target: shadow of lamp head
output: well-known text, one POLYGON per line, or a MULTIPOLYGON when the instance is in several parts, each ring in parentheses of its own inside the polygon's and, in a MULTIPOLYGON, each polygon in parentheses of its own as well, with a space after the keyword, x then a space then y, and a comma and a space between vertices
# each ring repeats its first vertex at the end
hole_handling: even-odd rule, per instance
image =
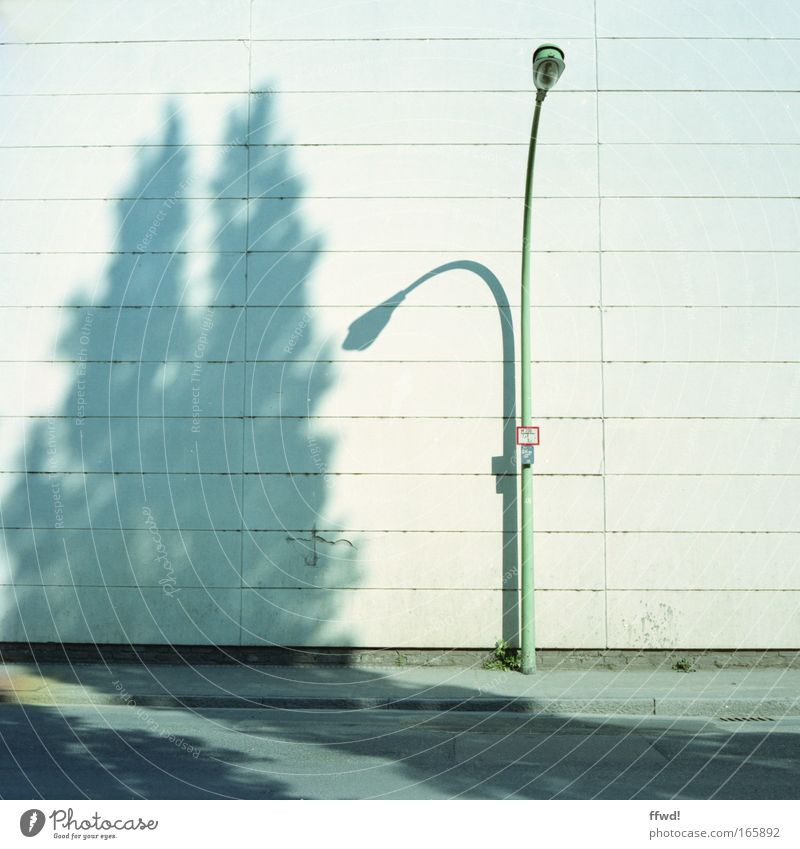
MULTIPOLYGON (((342 344, 343 350, 365 350, 373 344, 389 323, 397 307, 401 305, 409 294, 429 280, 443 273, 454 270, 465 270, 474 273, 486 283, 492 294, 498 307, 504 332, 511 328, 508 300, 502 285, 496 276, 486 267, 479 263, 468 260, 460 260, 446 263, 423 275, 404 289, 399 291, 354 320, 349 326, 347 335, 342 344)), ((509 355, 508 346, 504 345, 504 354, 509 355)))
POLYGON ((404 301, 406 296, 414 287, 414 285, 400 291, 360 316, 350 324, 347 335, 342 345, 343 349, 363 351, 370 347, 376 340, 390 321, 395 309, 404 301))

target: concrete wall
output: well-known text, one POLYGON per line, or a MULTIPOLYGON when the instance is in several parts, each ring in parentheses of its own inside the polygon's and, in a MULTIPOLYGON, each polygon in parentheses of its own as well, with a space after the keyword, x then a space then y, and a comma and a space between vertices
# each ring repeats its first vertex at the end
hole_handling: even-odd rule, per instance
POLYGON ((5 383, 0 399, 0 506, 5 533, 0 562, 0 640, 394 646, 485 646, 516 633, 516 475, 513 461, 521 195, 532 104, 529 55, 538 42, 557 41, 567 53, 567 72, 545 105, 536 175, 534 405, 544 440, 534 467, 538 643, 549 648, 800 647, 800 366, 800 241, 800 15, 789 1, 466 0, 354 3, 227 0, 0 2, 0 354, 5 383))

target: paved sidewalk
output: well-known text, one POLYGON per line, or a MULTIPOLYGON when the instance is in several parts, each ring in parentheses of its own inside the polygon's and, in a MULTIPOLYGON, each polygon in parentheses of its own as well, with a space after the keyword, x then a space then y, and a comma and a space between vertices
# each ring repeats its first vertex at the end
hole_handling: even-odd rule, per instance
POLYGON ((0 703, 40 705, 130 705, 160 707, 277 708, 311 710, 344 710, 377 709, 456 711, 513 711, 550 714, 578 714, 700 716, 734 718, 800 716, 800 669, 754 669, 706 670, 689 673, 647 670, 543 671, 531 676, 510 672, 444 667, 285 667, 265 666, 90 664, 52 664, 0 664, 0 703))

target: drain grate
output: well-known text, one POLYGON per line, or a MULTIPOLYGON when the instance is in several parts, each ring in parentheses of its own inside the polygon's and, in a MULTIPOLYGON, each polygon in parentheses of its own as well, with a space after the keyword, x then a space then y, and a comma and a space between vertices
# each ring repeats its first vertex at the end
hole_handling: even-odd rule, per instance
POLYGON ((720 717, 718 721, 725 722, 775 722, 773 718, 755 715, 757 716, 730 716, 720 717))

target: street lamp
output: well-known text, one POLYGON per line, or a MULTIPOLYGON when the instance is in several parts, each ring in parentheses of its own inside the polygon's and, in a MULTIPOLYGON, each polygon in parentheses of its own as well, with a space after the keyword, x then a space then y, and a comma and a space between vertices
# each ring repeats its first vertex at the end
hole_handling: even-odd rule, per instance
MULTIPOLYGON (((554 45, 545 44, 538 47, 533 53, 533 80, 537 90, 527 164, 522 253, 521 304, 521 422, 523 426, 531 426, 531 329, 530 273, 531 209, 534 161, 541 106, 549 90, 555 85, 564 69, 564 52, 554 45)), ((521 671, 525 674, 534 673, 536 667, 535 650, 533 557, 533 514, 531 457, 523 456, 521 472, 521 615, 520 619, 521 671)))

